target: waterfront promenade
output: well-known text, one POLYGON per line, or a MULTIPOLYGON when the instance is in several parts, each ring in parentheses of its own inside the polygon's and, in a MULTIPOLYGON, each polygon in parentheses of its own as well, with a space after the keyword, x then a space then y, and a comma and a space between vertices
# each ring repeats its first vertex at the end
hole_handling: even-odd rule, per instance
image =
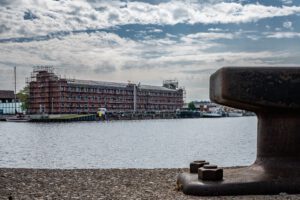
MULTIPOLYGON (((300 195, 291 195, 285 194, 262 196, 243 196, 211 197, 202 197, 188 196, 176 190, 176 176, 181 172, 188 169, 74 169, 70 170, 46 169, 22 169, 0 168, 0 199, 106 199, 110 199, 114 200, 123 199, 165 199, 190 200, 203 199, 256 199, 260 200, 271 199, 300 199, 300 195)), ((225 173, 231 173, 228 168, 225 173)))

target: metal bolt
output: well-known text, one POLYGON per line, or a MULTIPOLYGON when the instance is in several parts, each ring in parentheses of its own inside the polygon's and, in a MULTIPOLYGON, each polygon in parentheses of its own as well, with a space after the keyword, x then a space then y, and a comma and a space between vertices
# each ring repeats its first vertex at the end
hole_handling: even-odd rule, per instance
POLYGON ((202 167, 205 169, 217 169, 219 167, 216 165, 206 165, 202 167))
POLYGON ((207 165, 210 163, 205 161, 205 160, 196 160, 198 161, 194 161, 190 163, 190 173, 198 173, 198 170, 199 168, 205 166, 203 165, 207 165))
POLYGON ((203 160, 197 160, 192 162, 199 163, 205 163, 207 161, 203 160))
POLYGON ((218 168, 216 165, 206 165, 198 169, 198 179, 205 181, 219 181, 223 179, 223 169, 218 168))

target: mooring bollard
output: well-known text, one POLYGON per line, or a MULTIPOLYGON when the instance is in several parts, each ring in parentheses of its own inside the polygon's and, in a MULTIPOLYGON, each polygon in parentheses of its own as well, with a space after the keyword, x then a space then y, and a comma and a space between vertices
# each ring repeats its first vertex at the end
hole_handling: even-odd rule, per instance
POLYGON ((226 174, 226 168, 222 179, 218 177, 214 179, 205 180, 201 179, 205 170, 200 168, 200 175, 192 173, 184 173, 179 175, 177 181, 185 194, 196 195, 242 195, 259 194, 300 193, 300 67, 226 67, 219 70, 212 75, 210 79, 210 96, 211 100, 217 103, 228 106, 255 112, 258 118, 257 149, 257 157, 255 162, 251 166, 239 168, 230 169, 230 173, 226 174))

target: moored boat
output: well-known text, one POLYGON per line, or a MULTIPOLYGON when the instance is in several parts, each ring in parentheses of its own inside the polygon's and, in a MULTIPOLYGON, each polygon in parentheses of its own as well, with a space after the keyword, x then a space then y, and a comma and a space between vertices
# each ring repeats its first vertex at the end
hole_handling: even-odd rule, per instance
POLYGON ((227 113, 228 117, 242 117, 243 115, 243 113, 241 112, 229 112, 227 113))
POLYGON ((207 118, 215 118, 222 117, 222 113, 220 112, 203 112, 202 115, 202 117, 207 118))
POLYGON ((26 122, 30 121, 30 117, 26 115, 21 114, 17 114, 17 115, 11 117, 7 117, 6 120, 8 122, 26 122))

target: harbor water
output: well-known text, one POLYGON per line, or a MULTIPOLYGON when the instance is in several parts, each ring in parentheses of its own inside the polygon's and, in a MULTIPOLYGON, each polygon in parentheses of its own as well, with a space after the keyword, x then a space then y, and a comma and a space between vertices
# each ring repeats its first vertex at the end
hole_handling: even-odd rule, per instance
POLYGON ((235 118, 216 118, 212 119, 206 118, 188 119, 120 121, 98 122, 54 123, 30 123, 0 122, 0 167, 21 168, 63 168, 67 169, 80 168, 179 168, 188 167, 190 161, 202 159, 205 159, 211 163, 223 166, 234 166, 249 165, 254 161, 256 153, 256 141, 257 117, 237 117, 235 118))

